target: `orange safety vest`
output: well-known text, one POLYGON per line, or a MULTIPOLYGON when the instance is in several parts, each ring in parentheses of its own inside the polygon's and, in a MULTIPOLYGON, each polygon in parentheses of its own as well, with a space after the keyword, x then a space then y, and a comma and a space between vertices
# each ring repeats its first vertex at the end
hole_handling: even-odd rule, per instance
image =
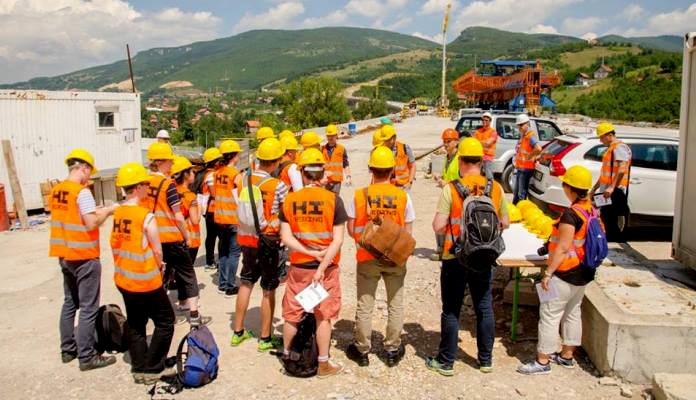
POLYGON ((171 184, 172 180, 161 175, 153 173, 148 192, 148 196, 141 200, 140 205, 154 213, 158 228, 161 243, 183 242, 184 238, 177 225, 174 213, 167 202, 167 190, 171 184))
POLYGON ((196 248, 200 247, 201 241, 200 224, 193 224, 190 217, 190 209, 192 204, 195 203, 197 198, 195 194, 189 190, 187 186, 182 184, 177 186, 177 190, 180 196, 182 205, 181 208, 182 213, 186 219, 186 225, 190 240, 190 248, 196 248))
POLYGON ((395 144, 396 148, 396 152, 395 159, 396 163, 394 171, 394 176, 393 183, 397 186, 406 186, 409 182, 409 163, 408 156, 405 149, 405 145, 403 143, 396 141, 395 144))
MULTIPOLYGON (((463 215, 463 205, 464 201, 458 194, 453 182, 450 182, 447 187, 449 188, 452 200, 450 212, 445 234, 445 240, 443 248, 443 254, 450 254, 450 250, 454 245, 453 239, 456 240, 461 235, 461 219, 463 215)), ((485 176, 475 175, 470 175, 458 179, 464 186, 469 188, 471 195, 479 196, 484 194, 487 181, 485 176)), ((491 199, 499 217, 502 204, 503 191, 500 185, 494 181, 491 191, 491 199)))
POLYGON ((535 147, 531 145, 531 136, 537 135, 536 132, 529 130, 525 135, 521 137, 517 144, 516 149, 515 164, 515 168, 522 169, 534 169, 535 163, 532 155, 535 147))
MULTIPOLYGON (((566 254, 564 259, 558 267, 557 271, 562 272, 571 270, 579 266, 584 258, 585 254, 585 247, 584 247, 587 231, 587 220, 584 216, 578 209, 582 209, 588 213, 593 212, 593 206, 589 200, 579 200, 570 207, 580 218, 583 222, 582 228, 574 233, 573 246, 566 254)), ((549 240, 549 254, 553 254, 559 243, 559 222, 554 223, 552 233, 549 240)))
MULTIPOLYGON (((353 231, 353 236, 357 244, 369 220, 379 216, 384 219, 388 219, 403 227, 405 224, 405 215, 408 196, 405 191, 391 184, 373 184, 366 188, 355 192, 355 219, 353 231), (367 213, 367 198, 369 200, 370 211, 369 218, 367 213)), ((376 259, 373 255, 365 249, 358 247, 356 257, 358 263, 376 259)))
POLYGON ((201 194, 209 196, 208 200, 206 213, 213 213, 214 215, 215 207, 214 184, 214 176, 216 171, 210 168, 204 175, 203 182, 201 188, 201 194), (213 183, 213 188, 210 188, 206 182, 212 175, 213 183))
POLYGON ((225 166, 215 172, 215 182, 214 186, 216 203, 214 218, 215 223, 223 225, 238 225, 237 208, 236 200, 233 192, 235 188, 235 178, 239 175, 239 171, 235 168, 230 166, 225 166))
MULTIPOLYGON (((283 213, 292 230, 294 236, 301 243, 307 247, 322 249, 328 247, 333 239, 333 231, 336 202, 336 194, 321 187, 313 186, 307 186, 298 191, 288 194, 283 204, 283 213)), ((312 263, 317 261, 315 258, 304 253, 290 250, 290 261, 292 265, 299 265, 312 263)), ((338 266, 340 259, 340 250, 331 263, 338 266)))
POLYGON ((147 208, 137 205, 122 205, 115 210, 113 218, 113 227, 110 240, 114 261, 114 279, 116 286, 130 292, 149 292, 162 287, 162 276, 149 243, 143 245, 145 232, 143 228, 145 219, 150 212, 147 208))
POLYGON ((329 182, 339 183, 343 181, 343 160, 345 152, 345 148, 340 144, 336 144, 332 153, 330 157, 328 151, 327 145, 323 146, 322 151, 327 162, 325 166, 326 175, 328 178, 329 182))
POLYGON ((279 179, 288 186, 289 190, 292 191, 292 186, 291 181, 289 175, 289 169, 294 163, 294 161, 284 157, 279 167, 282 166, 278 175, 278 179, 279 179))
POLYGON ((619 184, 618 187, 628 188, 630 179, 630 174, 631 160, 628 160, 624 171, 620 170, 619 162, 615 162, 613 154, 615 150, 619 145, 624 144, 623 142, 617 140, 608 147, 607 151, 603 155, 601 172, 599 182, 602 185, 606 185, 608 186, 612 184, 614 176, 618 175, 621 172, 625 172, 619 184))
POLYGON ((487 129, 480 127, 474 133, 474 137, 478 139, 481 143, 483 147, 484 151, 484 160, 491 161, 495 157, 495 153, 496 145, 498 137, 496 130, 491 127, 487 129))
POLYGON ((100 257, 99 236, 99 228, 88 230, 82 219, 77 202, 78 195, 85 186, 76 182, 65 180, 53 187, 49 200, 51 215, 49 256, 62 258, 66 260, 88 260, 100 257))
MULTIPOLYGON (((280 221, 277 213, 272 215, 272 209, 276 190, 281 181, 270 176, 260 176, 254 173, 252 176, 252 184, 258 187, 262 194, 262 199, 264 216, 267 222, 267 226, 263 230, 263 234, 271 236, 278 236, 280 228, 280 221)), ((238 242, 240 246, 253 247, 258 247, 258 236, 255 230, 247 231, 240 226, 237 236, 238 242)), ((240 175, 238 179, 242 179, 239 183, 240 191, 248 184, 246 175, 240 175)))

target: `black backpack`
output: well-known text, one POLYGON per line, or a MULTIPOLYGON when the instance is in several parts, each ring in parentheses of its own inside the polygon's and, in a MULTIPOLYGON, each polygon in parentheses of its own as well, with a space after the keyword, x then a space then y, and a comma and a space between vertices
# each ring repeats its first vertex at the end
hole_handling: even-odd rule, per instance
POLYGON ((294 377, 311 377, 317 374, 318 366, 318 349, 316 339, 316 320, 314 314, 305 312, 298 326, 297 334, 293 339, 290 346, 289 354, 285 355, 281 352, 275 353, 279 356, 287 374, 294 377))
POLYGON ((275 178, 280 178, 281 173, 282 171, 287 165, 292 164, 292 161, 288 160, 281 162, 277 168, 271 173, 271 176, 275 178))
POLYGON ((95 346, 98 352, 116 353, 125 352, 128 348, 126 338, 126 318, 123 314, 119 306, 114 304, 102 305, 98 310, 96 321, 96 326, 97 340, 95 346))
POLYGON ((210 170, 211 169, 205 168, 195 173, 194 181, 189 185, 189 190, 193 192, 194 193, 198 194, 202 193, 202 187, 204 182, 205 176, 210 170))
POLYGON ((457 258, 461 265, 471 270, 478 272, 489 270, 495 264, 497 259, 505 250, 499 218, 490 196, 492 189, 492 180, 487 180, 483 195, 471 195, 469 188, 464 186, 459 180, 452 182, 457 193, 463 201, 462 210, 462 215, 460 219, 460 236, 456 238, 452 237, 454 245, 451 251, 457 258))

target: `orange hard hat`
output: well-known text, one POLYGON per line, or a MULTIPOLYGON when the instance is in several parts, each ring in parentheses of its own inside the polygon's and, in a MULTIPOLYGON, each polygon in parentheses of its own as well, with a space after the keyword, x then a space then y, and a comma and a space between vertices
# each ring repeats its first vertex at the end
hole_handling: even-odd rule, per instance
POLYGON ((443 141, 446 140, 450 140, 452 139, 457 140, 459 139, 459 135, 457 131, 455 129, 451 128, 447 128, 442 132, 442 136, 441 137, 443 141))

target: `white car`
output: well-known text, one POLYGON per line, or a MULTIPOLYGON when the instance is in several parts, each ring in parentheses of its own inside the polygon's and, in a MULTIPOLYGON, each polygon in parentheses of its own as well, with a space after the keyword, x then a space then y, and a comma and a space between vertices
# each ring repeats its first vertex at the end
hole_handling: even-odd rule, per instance
MULTIPOLYGON (((679 138, 649 134, 618 134, 618 138, 627 144, 632 149, 632 162, 628 198, 630 213, 628 226, 660 226, 671 225, 673 219, 679 138)), ((559 176, 563 175, 568 167, 575 165, 583 165, 591 171, 595 182, 599 178, 603 155, 607 149, 594 134, 571 134, 558 137, 545 146, 535 166, 535 171, 530 183, 529 192, 530 200, 555 214, 570 205, 564 194, 559 176)))

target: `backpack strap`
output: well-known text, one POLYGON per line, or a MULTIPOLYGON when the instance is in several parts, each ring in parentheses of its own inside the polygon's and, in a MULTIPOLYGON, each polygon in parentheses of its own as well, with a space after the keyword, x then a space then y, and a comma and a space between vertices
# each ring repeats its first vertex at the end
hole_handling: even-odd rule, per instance
MULTIPOLYGON (((451 183, 455 190, 458 196, 461 198, 462 202, 469 196, 470 192, 469 188, 463 185, 460 180, 455 180, 451 182, 451 183)), ((448 223, 450 227, 450 233, 453 244, 456 242, 451 228, 452 224, 451 217, 451 212, 448 218, 448 223)))
POLYGON ((368 220, 371 220, 370 214, 371 214, 370 204, 368 194, 368 187, 364 187, 362 191, 365 199, 366 205, 366 213, 368 220))
POLYGON ((493 185, 493 180, 491 179, 487 179, 486 185, 484 191, 484 196, 485 196, 490 198, 491 196, 493 185))
POLYGON ((164 183, 167 179, 165 178, 163 178, 160 182, 155 193, 154 202, 153 209, 152 207, 152 212, 154 213, 156 209, 159 195, 161 191, 162 187, 164 183))

